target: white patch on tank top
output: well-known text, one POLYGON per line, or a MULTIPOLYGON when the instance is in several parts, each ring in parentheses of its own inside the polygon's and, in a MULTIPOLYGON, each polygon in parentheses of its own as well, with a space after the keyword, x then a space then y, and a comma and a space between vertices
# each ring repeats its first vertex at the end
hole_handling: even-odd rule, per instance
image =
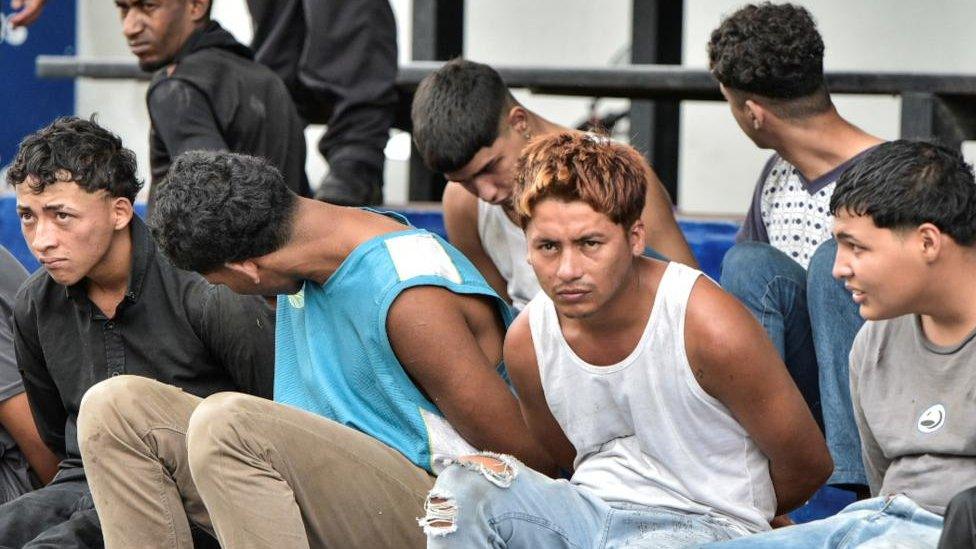
POLYGON ((431 470, 435 475, 439 475, 441 471, 458 457, 477 453, 478 451, 461 437, 445 418, 422 408, 418 408, 427 430, 431 460, 431 470))
POLYGON ((388 239, 384 242, 401 282, 420 276, 437 276, 451 281, 458 284, 462 282, 460 272, 441 244, 430 234, 409 234, 388 239))

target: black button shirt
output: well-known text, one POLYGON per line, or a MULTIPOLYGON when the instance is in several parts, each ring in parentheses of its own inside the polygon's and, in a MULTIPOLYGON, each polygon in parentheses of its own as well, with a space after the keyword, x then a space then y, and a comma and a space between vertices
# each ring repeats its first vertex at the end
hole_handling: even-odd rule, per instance
POLYGON ((43 269, 35 273, 20 287, 14 308, 14 340, 17 360, 40 435, 52 451, 65 458, 61 468, 81 466, 75 424, 83 394, 93 385, 114 375, 129 374, 152 378, 202 397, 221 391, 240 391, 268 398, 272 397, 274 357, 274 313, 263 299, 255 296, 239 296, 223 286, 212 286, 198 274, 175 269, 157 249, 145 224, 135 216, 130 224, 133 256, 128 292, 110 320, 87 298, 86 279, 69 288, 55 282, 43 269))

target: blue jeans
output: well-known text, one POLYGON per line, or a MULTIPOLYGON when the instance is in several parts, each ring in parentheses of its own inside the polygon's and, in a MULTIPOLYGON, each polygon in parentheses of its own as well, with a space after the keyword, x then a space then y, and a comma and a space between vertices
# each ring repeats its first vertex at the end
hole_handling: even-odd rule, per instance
POLYGON ((850 505, 833 517, 800 525, 787 527, 726 542, 707 544, 708 548, 724 549, 747 548, 753 549, 776 548, 805 549, 809 548, 840 549, 862 547, 936 548, 943 525, 943 518, 920 507, 908 497, 899 495, 887 498, 879 497, 860 501, 850 505))
POLYGON ((427 505, 427 516, 422 522, 428 535, 428 548, 603 548, 630 547, 666 548, 694 546, 712 541, 733 539, 748 533, 744 528, 723 519, 643 506, 612 506, 588 492, 571 485, 567 480, 553 480, 523 465, 509 456, 501 456, 508 468, 504 474, 494 474, 472 465, 451 465, 438 477, 427 505))
POLYGON ((724 257, 720 285, 740 300, 760 322, 780 354, 818 423, 825 429, 827 443, 836 468, 827 484, 867 484, 860 453, 860 441, 853 413, 849 388, 849 354, 855 337, 863 322, 856 305, 842 283, 832 277, 831 272, 836 252, 836 243, 832 238, 820 246, 814 254, 807 270, 771 245, 758 242, 745 242, 734 245, 724 257))

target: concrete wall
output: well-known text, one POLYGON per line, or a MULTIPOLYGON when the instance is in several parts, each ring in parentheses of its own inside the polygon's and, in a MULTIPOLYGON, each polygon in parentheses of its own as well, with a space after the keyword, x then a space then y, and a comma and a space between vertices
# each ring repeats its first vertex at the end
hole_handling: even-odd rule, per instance
MULTIPOLYGON (((976 3, 956 0, 923 3, 912 0, 820 0, 802 1, 814 14, 827 45, 826 62, 827 70, 880 70, 976 73, 976 34, 969 28, 976 19, 976 3)), ((630 0, 467 0, 465 22, 466 56, 487 63, 562 66, 609 66, 616 58, 626 63, 630 38, 630 0)), ((757 150, 739 131, 723 103, 684 102, 682 112, 679 199, 683 212, 744 214, 756 177, 769 152, 757 150)), ((146 174, 148 125, 144 103, 145 84, 126 82, 88 81, 77 84, 77 113, 84 115, 98 111, 101 121, 122 134, 127 143, 135 149, 146 174)), ((78 0, 80 56, 128 56, 113 4, 104 0, 78 0)), ((729 0, 686 0, 684 65, 696 67, 706 66, 705 44, 709 34, 725 15, 743 3, 729 0)), ((865 129, 884 138, 898 137, 900 101, 895 97, 835 97, 840 113, 865 129)), ((574 124, 586 117, 594 103, 589 99, 546 97, 519 93, 519 99, 558 123, 574 124)), ((388 148, 386 200, 395 204, 406 198, 406 162, 410 136, 395 133, 388 148)), ((252 34, 243 0, 216 0, 213 15, 246 43, 252 34)), ((391 1, 399 22, 400 61, 410 60, 410 0, 391 1)), ((327 170, 314 145, 323 128, 309 128, 309 179, 316 182, 327 170)), ((601 111, 626 107, 623 100, 601 100, 594 106, 601 111)))

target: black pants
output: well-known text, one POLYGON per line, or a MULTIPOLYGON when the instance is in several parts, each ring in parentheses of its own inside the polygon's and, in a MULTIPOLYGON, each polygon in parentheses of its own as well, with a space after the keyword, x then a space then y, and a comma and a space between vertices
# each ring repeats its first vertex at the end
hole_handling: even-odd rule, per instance
POLYGON ((253 45, 257 61, 269 67, 281 77, 292 94, 301 115, 310 123, 326 123, 328 127, 318 147, 329 162, 355 160, 382 166, 383 152, 395 114, 397 95, 394 87, 397 70, 396 23, 388 0, 247 0, 255 26, 253 45))
POLYGON ((39 548, 100 548, 104 546, 99 523, 88 486, 83 474, 76 474, 72 471, 62 471, 50 485, 25 494, 14 500, 0 506, 0 547, 13 549, 22 547, 39 548))
POLYGON ((972 487, 954 496, 950 502, 945 513, 943 530, 939 544, 939 549, 950 549, 963 548, 970 549, 976 547, 976 487, 972 487))

